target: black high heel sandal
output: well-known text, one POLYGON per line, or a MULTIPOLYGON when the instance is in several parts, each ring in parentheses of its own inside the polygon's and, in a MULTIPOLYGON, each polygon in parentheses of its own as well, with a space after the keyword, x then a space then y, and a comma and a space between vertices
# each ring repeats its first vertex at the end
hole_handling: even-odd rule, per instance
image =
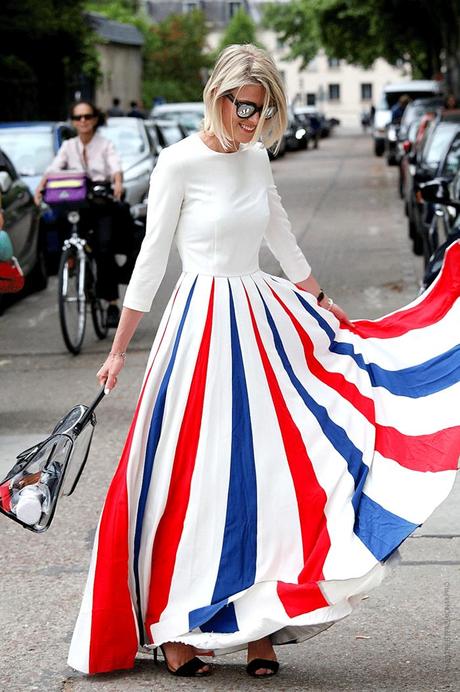
POLYGON ((280 662, 266 659, 256 658, 249 662, 246 667, 246 671, 250 676, 258 678, 270 678, 277 674, 279 670, 279 663, 280 662), (266 669, 272 671, 267 674, 257 674, 256 671, 260 669, 266 669))
POLYGON ((154 662, 158 664, 158 648, 161 649, 164 659, 167 671, 172 675, 180 677, 204 677, 212 674, 210 667, 207 671, 199 672, 202 667, 209 665, 197 657, 191 659, 175 670, 171 669, 168 663, 167 657, 163 647, 162 646, 154 648, 154 662))

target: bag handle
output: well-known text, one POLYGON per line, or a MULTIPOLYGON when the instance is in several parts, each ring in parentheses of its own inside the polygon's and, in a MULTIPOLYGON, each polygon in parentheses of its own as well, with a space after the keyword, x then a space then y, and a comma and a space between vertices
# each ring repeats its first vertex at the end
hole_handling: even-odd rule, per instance
POLYGON ((80 433, 90 420, 96 408, 105 396, 104 386, 102 387, 96 398, 94 400, 88 407, 86 411, 83 415, 80 421, 76 424, 74 429, 78 433, 80 433))

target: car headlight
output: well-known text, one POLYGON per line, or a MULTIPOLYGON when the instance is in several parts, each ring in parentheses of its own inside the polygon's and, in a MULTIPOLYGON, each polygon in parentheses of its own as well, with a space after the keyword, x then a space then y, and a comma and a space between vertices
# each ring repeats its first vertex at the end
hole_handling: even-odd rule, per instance
POLYGON ((396 131, 392 128, 388 130, 388 140, 392 142, 394 142, 397 140, 397 136, 396 131))
POLYGON ((299 140, 303 138, 301 137, 304 137, 306 133, 306 130, 303 128, 299 128, 296 132, 295 137, 299 140))

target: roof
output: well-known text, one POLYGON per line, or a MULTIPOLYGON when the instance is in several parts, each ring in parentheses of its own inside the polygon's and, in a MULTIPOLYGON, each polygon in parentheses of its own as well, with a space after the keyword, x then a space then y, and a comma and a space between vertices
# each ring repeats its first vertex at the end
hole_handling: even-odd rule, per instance
POLYGON ((165 103, 154 106, 153 111, 154 115, 160 115, 166 112, 180 112, 195 111, 200 113, 204 111, 204 106, 203 102, 172 102, 170 103, 165 103))
POLYGON ((134 46, 142 46, 145 42, 142 34, 138 28, 130 24, 124 24, 107 18, 95 12, 88 12, 84 14, 89 20, 91 26, 98 36, 106 42, 111 43, 134 46))
POLYGON ((434 80, 409 80, 395 83, 390 83, 384 86, 383 90, 389 93, 403 91, 409 94, 412 92, 432 92, 434 95, 442 91, 443 84, 434 80))
POLYGON ((0 129, 9 129, 14 128, 29 129, 33 129, 41 131, 48 131, 52 129, 57 123, 53 121, 16 121, 14 122, 6 122, 0 123, 0 129))

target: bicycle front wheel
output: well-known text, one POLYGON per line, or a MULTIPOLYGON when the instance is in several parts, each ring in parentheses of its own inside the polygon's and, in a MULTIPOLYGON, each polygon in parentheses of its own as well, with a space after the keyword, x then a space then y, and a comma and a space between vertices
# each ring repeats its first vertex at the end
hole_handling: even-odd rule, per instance
POLYGON ((80 258, 76 249, 71 247, 64 250, 61 257, 59 270, 58 293, 59 314, 61 330, 66 347, 71 353, 76 354, 80 352, 84 337, 86 325, 86 306, 85 283, 86 259, 80 258))

